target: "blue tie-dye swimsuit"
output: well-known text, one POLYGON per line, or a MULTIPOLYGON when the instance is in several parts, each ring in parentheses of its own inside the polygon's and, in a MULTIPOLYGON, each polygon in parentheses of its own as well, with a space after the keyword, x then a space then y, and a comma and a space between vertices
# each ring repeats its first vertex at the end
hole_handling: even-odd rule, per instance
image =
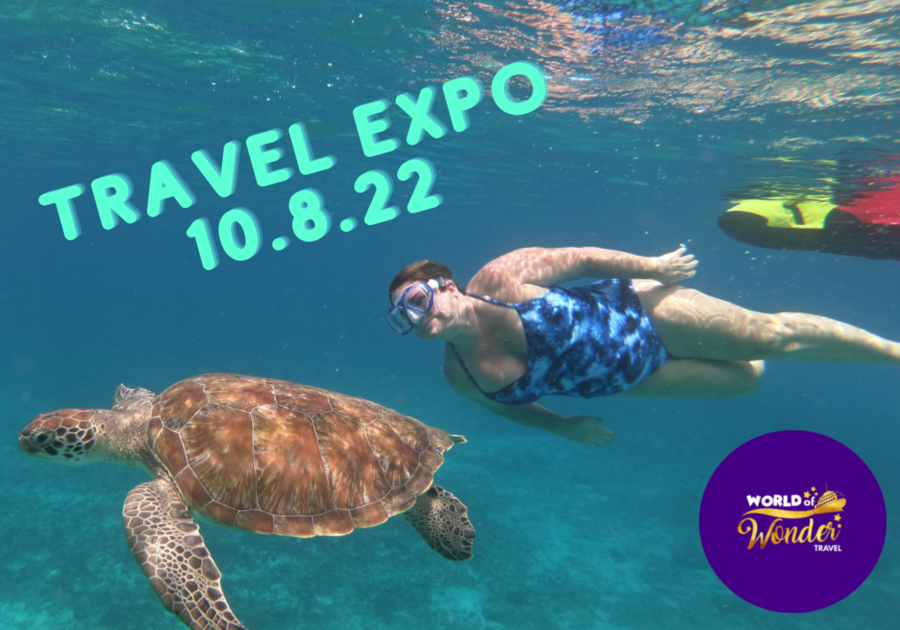
POLYGON ((521 320, 526 338, 528 354, 526 370, 522 377, 497 392, 489 393, 482 390, 466 368, 456 348, 451 345, 465 373, 487 398, 505 404, 528 404, 545 395, 563 395, 589 398, 617 394, 633 387, 660 367, 667 359, 667 352, 643 308, 630 280, 612 279, 573 288, 554 287, 538 298, 516 304, 503 302, 469 293, 465 295, 493 304, 516 309, 521 320))

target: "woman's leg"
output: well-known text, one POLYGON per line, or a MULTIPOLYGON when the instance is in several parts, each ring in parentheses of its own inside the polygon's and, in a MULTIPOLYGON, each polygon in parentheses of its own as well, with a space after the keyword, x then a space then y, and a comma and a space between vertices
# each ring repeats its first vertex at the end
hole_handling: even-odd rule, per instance
POLYGON ((634 397, 656 397, 702 399, 717 399, 745 395, 753 392, 758 386, 763 367, 763 361, 725 361, 701 359, 669 357, 660 369, 634 387, 619 395, 634 397))
POLYGON ((748 310, 691 289, 644 281, 634 283, 641 302, 670 354, 678 357, 746 361, 760 359, 793 359, 822 362, 900 363, 900 344, 886 340, 856 327, 820 316, 798 313, 766 314, 748 310))

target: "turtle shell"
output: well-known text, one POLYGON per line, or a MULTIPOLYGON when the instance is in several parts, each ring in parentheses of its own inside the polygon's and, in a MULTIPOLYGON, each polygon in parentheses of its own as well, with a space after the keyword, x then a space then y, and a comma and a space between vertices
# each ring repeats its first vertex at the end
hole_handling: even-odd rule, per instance
POLYGON ((283 381, 228 374, 206 374, 176 383, 154 399, 148 435, 153 452, 173 477, 187 503, 202 516, 248 531, 304 537, 347 534, 357 527, 372 527, 413 506, 418 495, 431 487, 434 472, 443 464, 443 452, 454 444, 447 433, 369 401, 283 381))

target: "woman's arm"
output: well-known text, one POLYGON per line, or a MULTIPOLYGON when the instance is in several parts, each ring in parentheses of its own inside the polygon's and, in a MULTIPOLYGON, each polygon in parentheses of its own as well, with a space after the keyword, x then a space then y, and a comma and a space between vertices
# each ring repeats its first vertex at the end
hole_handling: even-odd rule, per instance
POLYGON ((682 246, 674 252, 658 257, 644 257, 618 251, 591 247, 546 249, 542 248, 527 248, 513 251, 489 263, 478 275, 484 275, 489 284, 495 284, 489 280, 510 280, 518 284, 529 284, 546 287, 585 277, 600 279, 620 278, 633 279, 652 279, 669 285, 694 276, 697 263, 694 256, 686 253, 686 248, 682 246))
POLYGON ((480 404, 492 412, 503 417, 523 425, 542 430, 591 446, 606 445, 615 439, 615 432, 600 425, 602 418, 583 415, 565 417, 536 403, 525 405, 508 405, 486 398, 469 379, 455 361, 451 364, 448 359, 445 363, 445 375, 448 381, 455 390, 480 404))
POLYGON ((589 446, 598 446, 607 444, 615 440, 615 431, 601 426, 602 418, 593 416, 581 415, 565 417, 536 403, 525 405, 500 405, 505 409, 496 410, 495 413, 525 426, 544 430, 589 446))

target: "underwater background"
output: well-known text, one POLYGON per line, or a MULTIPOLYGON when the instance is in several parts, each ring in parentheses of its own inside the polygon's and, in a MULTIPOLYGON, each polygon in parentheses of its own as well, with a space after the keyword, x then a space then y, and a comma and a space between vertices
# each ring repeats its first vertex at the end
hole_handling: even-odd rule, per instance
MULTIPOLYGON (((696 628, 892 628, 900 616, 900 462, 900 372, 893 366, 769 362, 760 390, 747 398, 711 401, 559 398, 541 401, 559 412, 599 414, 618 437, 610 447, 590 448, 507 422, 454 393, 441 375, 442 346, 395 334, 386 323, 388 282, 400 268, 423 257, 447 264, 464 284, 485 262, 520 246, 595 246, 657 256, 685 243, 701 263, 689 286, 756 311, 806 311, 846 321, 888 338, 900 339, 900 278, 897 261, 758 249, 730 240, 715 222, 736 200, 790 193, 850 194, 859 179, 895 175, 900 87, 900 2, 852 1, 539 2, 535 0, 318 2, 220 1, 3 0, 0 4, 0 517, 0 628, 156 630, 184 627, 160 605, 125 541, 120 514, 125 495, 147 475, 107 464, 65 470, 19 453, 16 433, 36 414, 64 407, 108 408, 119 383, 159 391, 188 376, 217 370, 284 379, 370 399, 469 439, 450 453, 436 480, 465 502, 478 535, 473 561, 455 566, 433 553, 400 518, 346 537, 298 540, 203 526, 232 608, 249 628, 605 629, 696 628), (758 609, 728 591, 707 564, 698 535, 698 509, 706 482, 726 454, 750 438, 779 429, 813 430, 841 441, 868 463, 884 493, 888 517, 885 550, 868 580, 845 600, 819 612, 791 616, 758 609), (362 155, 352 108, 464 76, 478 77, 486 98, 469 113, 471 128, 371 158, 362 155), (381 168, 395 179, 392 202, 405 209, 413 184, 393 177, 401 163, 417 156, 433 162, 442 206, 369 227, 361 221, 371 196, 352 189, 360 173, 381 168), (286 129, 303 121, 316 157, 335 155, 335 168, 263 188, 256 185, 244 145, 247 136, 280 127, 286 166, 294 161, 286 129), (235 261, 220 251, 220 266, 207 272, 186 229, 203 216, 215 227, 226 210, 250 208, 262 229, 263 247, 251 260, 235 261), (515 60, 532 60, 546 73, 550 93, 540 109, 520 117, 503 113, 489 96, 496 70, 515 60), (288 199, 307 186, 320 190, 335 224, 324 238, 275 251, 269 244, 292 230, 288 199), (90 181, 113 172, 129 176, 142 220, 104 230, 91 197, 90 181), (171 199, 157 218, 145 213, 150 167, 168 159, 198 197, 187 210, 171 199), (236 193, 223 200, 190 162, 192 152, 206 148, 217 162, 231 139, 243 144, 236 193), (40 194, 79 183, 89 187, 75 202, 83 234, 66 241, 55 209, 38 204, 40 194), (336 229, 349 216, 361 220, 351 233, 336 229)), ((409 119, 392 104, 389 135, 404 139, 409 119)), ((432 112, 450 126, 443 98, 439 95, 432 112)))

